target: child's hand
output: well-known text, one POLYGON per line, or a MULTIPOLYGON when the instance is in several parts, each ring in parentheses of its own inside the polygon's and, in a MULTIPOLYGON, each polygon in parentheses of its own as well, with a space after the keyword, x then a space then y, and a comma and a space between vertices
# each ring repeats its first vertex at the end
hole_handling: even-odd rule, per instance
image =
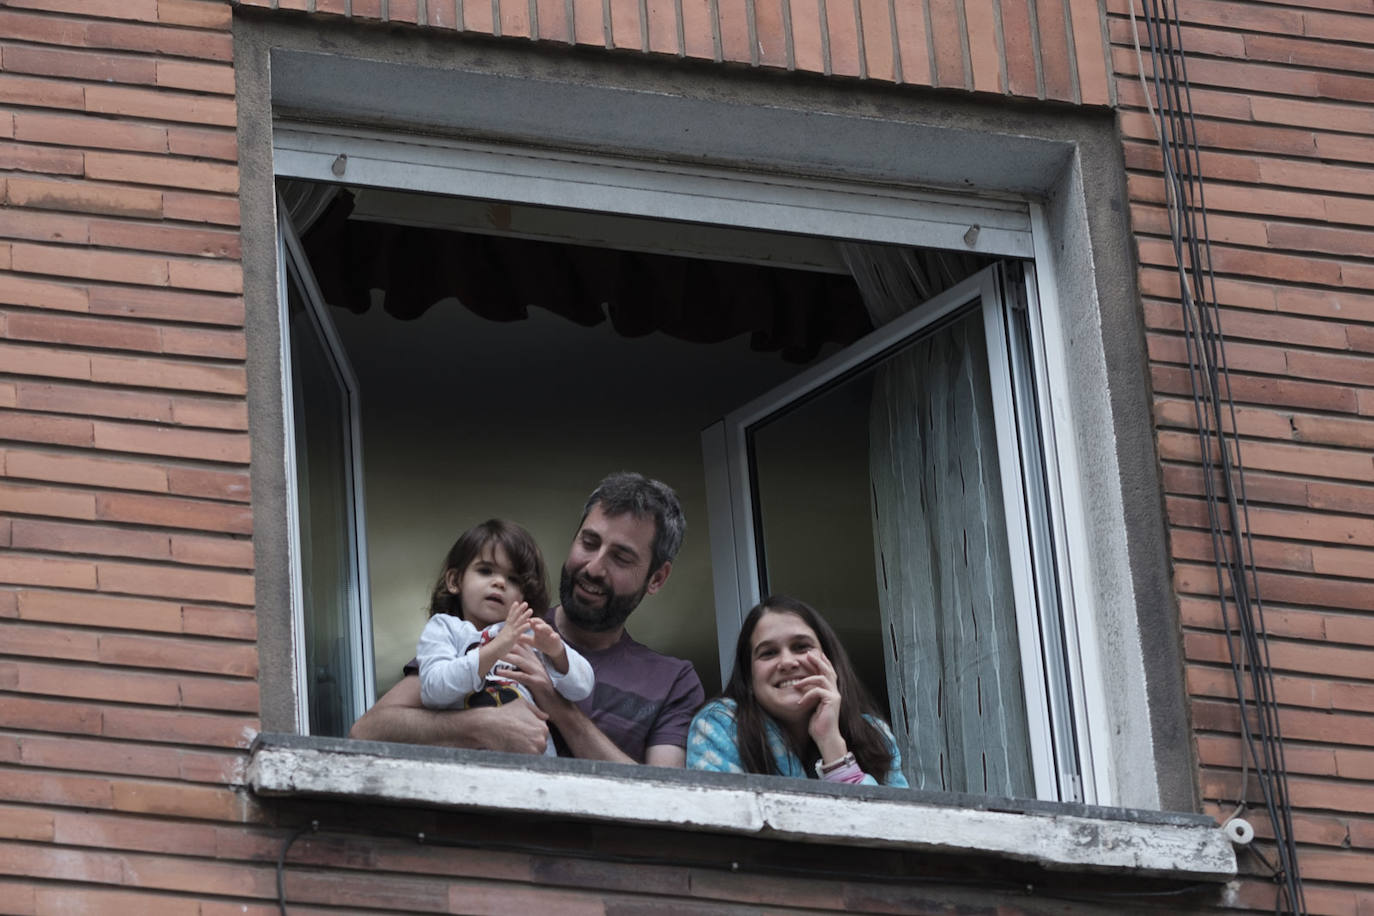
POLYGON ((531 638, 529 631, 532 612, 527 602, 517 601, 512 605, 502 628, 488 645, 496 646, 495 657, 498 658, 504 655, 517 644, 529 645, 531 638))
POLYGON ((478 670, 481 677, 486 677, 503 657, 518 646, 530 646, 534 637, 529 631, 529 623, 532 613, 527 602, 518 601, 511 606, 504 624, 498 633, 478 648, 478 670))
POLYGON ((539 618, 535 618, 530 621, 530 626, 533 631, 533 645, 547 656, 565 653, 564 645, 560 634, 544 620, 539 618))
POLYGON ((533 645, 538 649, 560 674, 566 674, 568 669, 567 652, 560 634, 549 624, 541 618, 533 618, 530 623, 533 634, 533 645))
POLYGON ((516 628, 518 632, 524 632, 533 614, 529 604, 524 601, 515 601, 510 608, 504 626, 511 628, 516 628))

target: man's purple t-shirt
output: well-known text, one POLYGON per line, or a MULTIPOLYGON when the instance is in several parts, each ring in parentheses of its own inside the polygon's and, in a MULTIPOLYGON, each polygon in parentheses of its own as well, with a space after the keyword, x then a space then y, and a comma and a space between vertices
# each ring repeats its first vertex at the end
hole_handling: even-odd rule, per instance
POLYGON ((603 650, 591 651, 575 646, 591 664, 596 677, 593 694, 577 705, 612 742, 634 760, 643 763, 648 746, 665 745, 685 748, 692 717, 704 701, 704 690, 691 662, 657 653, 623 633, 617 644, 603 650))
MULTIPOLYGON (((639 643, 623 632, 620 640, 608 649, 593 651, 574 646, 591 663, 596 680, 592 695, 577 704, 588 717, 614 744, 635 761, 644 763, 647 747, 665 745, 685 748, 692 716, 704 704, 704 690, 695 669, 689 661, 661 654, 639 643)), ((572 756, 555 728, 551 728, 560 755, 572 756)), ((413 659, 402 669, 405 675, 418 674, 418 663, 413 659)), ((551 611, 547 619, 552 623, 551 611)))

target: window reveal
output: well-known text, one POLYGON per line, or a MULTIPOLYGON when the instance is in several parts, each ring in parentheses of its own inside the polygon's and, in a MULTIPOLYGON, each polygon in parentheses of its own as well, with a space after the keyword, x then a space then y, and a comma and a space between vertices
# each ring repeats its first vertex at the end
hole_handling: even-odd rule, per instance
MULTIPOLYGON (((868 338, 783 386, 785 404, 747 429, 748 454, 735 464, 753 469, 742 498, 752 501, 756 530, 721 533, 712 514, 712 548, 718 585, 751 558, 737 546, 752 541, 758 560, 754 585, 731 600, 742 609, 768 590, 799 594, 827 609, 846 638, 875 643, 868 678, 875 694, 886 698, 914 786, 1004 796, 1078 799, 1078 769, 1065 660, 1055 637, 1060 613, 1047 546, 1048 521, 1033 396, 1026 388, 1032 387, 1023 277, 1018 265, 989 270, 918 306, 919 297, 953 281, 978 263, 949 259, 944 280, 904 289, 872 280, 884 260, 904 257, 940 266, 938 252, 841 244, 859 282, 871 322, 892 321, 868 338), (833 533, 790 517, 798 486, 813 496, 845 489, 861 494, 866 532, 848 541, 848 564, 825 562, 837 545, 833 533), (840 417, 865 455, 843 475, 828 474, 818 461, 840 417), (817 599, 824 587, 792 574, 804 568, 830 575, 847 585, 849 600, 817 599), (1048 627, 1043 627, 1037 602, 1046 600, 1048 627)), ((312 285, 293 262, 288 296, 291 342, 305 672, 311 733, 341 735, 370 699, 371 660, 363 625, 366 593, 357 580, 366 538, 319 534, 344 530, 360 476, 348 431, 348 356, 333 355, 328 319, 303 306, 312 285)), ((720 447, 707 441, 705 477, 721 486, 720 447)), ((737 624, 720 615, 719 640, 732 643, 737 624)))

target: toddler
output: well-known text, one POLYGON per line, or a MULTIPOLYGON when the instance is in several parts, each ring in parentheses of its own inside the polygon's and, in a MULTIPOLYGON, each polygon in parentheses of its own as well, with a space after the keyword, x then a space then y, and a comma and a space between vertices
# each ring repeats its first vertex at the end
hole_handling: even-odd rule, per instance
MULTIPOLYGON (((501 669, 514 667, 501 660, 517 646, 533 646, 558 693, 574 703, 591 695, 595 677, 588 661, 564 642, 558 633, 542 616, 549 610, 545 568, 539 549, 527 531, 514 523, 494 518, 463 533, 450 549, 432 596, 430 618, 419 639, 417 649, 422 704, 427 708, 444 709, 499 705, 520 697, 533 704, 528 688, 500 675, 501 669)), ((551 738, 544 753, 556 755, 551 738)))

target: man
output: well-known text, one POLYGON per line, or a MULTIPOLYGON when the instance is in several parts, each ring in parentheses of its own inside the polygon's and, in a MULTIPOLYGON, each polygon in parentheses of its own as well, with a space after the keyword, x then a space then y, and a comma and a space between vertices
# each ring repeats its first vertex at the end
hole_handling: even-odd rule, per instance
POLYGON ((628 637, 623 623, 645 596, 655 594, 666 582, 685 530, 685 520, 675 493, 663 483, 624 471, 605 478, 590 496, 560 576, 559 605, 552 610, 553 623, 565 639, 589 660, 597 676, 593 696, 575 705, 554 692, 544 668, 527 648, 517 649, 509 658, 519 669, 504 674, 528 687, 539 708, 517 701, 498 707, 440 711, 422 708, 417 672, 408 665, 405 676, 353 725, 350 738, 542 753, 552 724, 575 757, 682 767, 689 721, 705 697, 700 681, 690 662, 659 654, 628 637))

